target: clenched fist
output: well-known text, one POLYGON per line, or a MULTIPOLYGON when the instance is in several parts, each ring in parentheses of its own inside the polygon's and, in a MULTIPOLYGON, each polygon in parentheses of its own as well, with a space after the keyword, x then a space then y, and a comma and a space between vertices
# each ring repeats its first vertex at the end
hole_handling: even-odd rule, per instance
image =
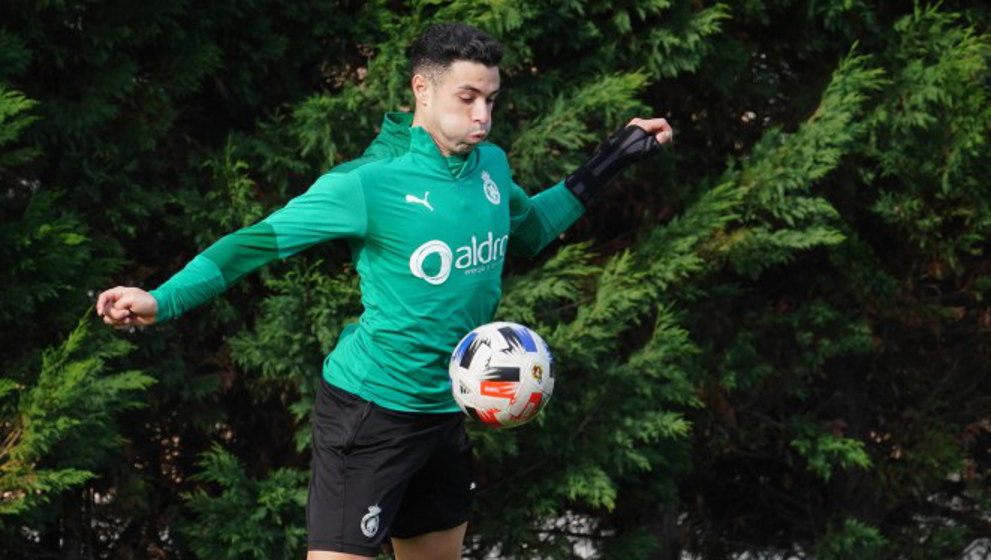
POLYGON ((154 297, 149 293, 139 288, 118 286, 103 292, 99 295, 96 306, 97 314, 102 317, 105 323, 116 328, 126 328, 134 326, 146 326, 155 323, 158 311, 158 304, 154 297))

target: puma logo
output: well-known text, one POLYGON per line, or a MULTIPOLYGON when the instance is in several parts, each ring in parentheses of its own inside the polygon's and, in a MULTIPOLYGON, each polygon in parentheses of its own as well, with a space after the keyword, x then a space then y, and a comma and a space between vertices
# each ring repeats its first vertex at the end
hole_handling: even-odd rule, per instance
POLYGON ((429 191, 427 191, 422 199, 418 198, 413 195, 407 194, 404 200, 408 203, 414 203, 421 204, 428 208, 430 211, 434 211, 432 207, 427 200, 429 195, 429 191))

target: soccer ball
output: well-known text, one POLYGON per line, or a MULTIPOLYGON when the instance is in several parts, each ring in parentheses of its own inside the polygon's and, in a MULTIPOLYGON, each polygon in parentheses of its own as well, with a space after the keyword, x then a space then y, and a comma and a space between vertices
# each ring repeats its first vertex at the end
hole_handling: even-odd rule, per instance
POLYGON ((553 361, 548 347, 541 337, 525 326, 507 322, 493 322, 474 329, 460 341, 453 352, 449 368, 453 395, 460 408, 467 414, 480 420, 488 426, 498 428, 519 426, 529 421, 546 405, 553 391, 553 361))

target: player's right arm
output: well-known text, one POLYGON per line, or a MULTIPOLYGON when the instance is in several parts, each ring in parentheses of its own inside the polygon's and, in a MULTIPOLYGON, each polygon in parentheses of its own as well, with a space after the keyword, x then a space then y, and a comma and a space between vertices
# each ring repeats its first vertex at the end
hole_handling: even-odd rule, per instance
POLYGON ((223 237, 194 258, 182 270, 151 292, 131 287, 117 287, 99 294, 97 312, 107 324, 119 327, 146 325, 176 317, 219 294, 248 273, 273 260, 288 257, 312 245, 333 239, 365 236, 367 217, 361 182, 356 172, 325 174, 316 181, 307 192, 291 200, 286 206, 259 222, 223 237))

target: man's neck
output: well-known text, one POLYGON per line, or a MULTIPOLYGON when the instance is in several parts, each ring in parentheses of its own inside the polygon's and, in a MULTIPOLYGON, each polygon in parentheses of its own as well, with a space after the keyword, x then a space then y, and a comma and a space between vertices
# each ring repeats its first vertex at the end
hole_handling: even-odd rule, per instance
POLYGON ((410 127, 416 127, 418 126, 424 129, 431 137, 438 148, 442 156, 447 157, 453 155, 450 151, 445 148, 437 139, 437 135, 435 135, 430 126, 427 125, 425 121, 418 112, 414 112, 414 116, 410 127))

